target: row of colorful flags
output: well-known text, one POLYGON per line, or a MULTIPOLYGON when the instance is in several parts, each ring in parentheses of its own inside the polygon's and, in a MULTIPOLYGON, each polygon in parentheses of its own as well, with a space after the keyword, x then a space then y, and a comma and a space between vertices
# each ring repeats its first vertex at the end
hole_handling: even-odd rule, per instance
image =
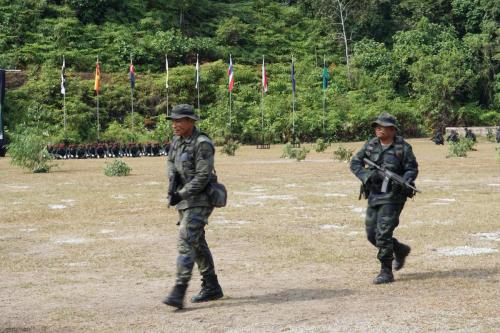
MULTIPOLYGON (((227 72, 228 78, 228 91, 232 93, 235 81, 234 74, 234 69, 232 59, 230 55, 228 70, 227 72)), ((101 87, 101 76, 100 63, 97 59, 95 71, 95 76, 94 91, 99 94, 101 87)), ((263 56, 262 67, 262 92, 268 92, 268 81, 265 61, 263 56)), ((322 78, 323 82, 322 87, 324 91, 328 88, 330 77, 328 68, 324 63, 322 74, 322 78)), ((131 89, 135 89, 136 77, 135 68, 131 60, 129 68, 129 76, 131 89)), ((66 93, 65 85, 66 81, 65 74, 65 60, 64 57, 61 70, 61 94, 65 95, 66 93)), ((296 90, 295 67, 295 62, 292 58, 291 71, 291 78, 292 90, 294 94, 296 90)), ((195 84, 195 88, 199 90, 200 84, 200 67, 198 55, 195 68, 196 69, 195 84)), ((169 89, 169 70, 168 57, 165 58, 166 80, 165 87, 169 89)))

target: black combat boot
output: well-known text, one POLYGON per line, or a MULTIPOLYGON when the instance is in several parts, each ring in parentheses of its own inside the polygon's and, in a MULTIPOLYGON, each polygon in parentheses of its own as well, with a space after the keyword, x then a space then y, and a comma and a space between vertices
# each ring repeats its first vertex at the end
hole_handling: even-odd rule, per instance
POLYGON ((187 284, 176 284, 169 295, 163 300, 163 303, 167 305, 175 307, 181 310, 184 306, 184 299, 186 292, 187 286, 188 288, 187 284))
POLYGON ((407 245, 400 243, 397 250, 394 251, 395 258, 393 262, 393 269, 397 271, 403 268, 405 263, 406 257, 410 254, 411 250, 411 248, 407 245))
POLYGON ((191 302, 196 303, 209 301, 219 299, 223 297, 223 292, 218 282, 217 275, 213 274, 214 275, 208 275, 202 278, 202 282, 201 289, 198 295, 196 295, 191 298, 191 302))
POLYGON ((382 262, 381 269, 380 273, 378 275, 373 281, 374 284, 384 284, 394 282, 394 279, 392 271, 392 262, 382 262))

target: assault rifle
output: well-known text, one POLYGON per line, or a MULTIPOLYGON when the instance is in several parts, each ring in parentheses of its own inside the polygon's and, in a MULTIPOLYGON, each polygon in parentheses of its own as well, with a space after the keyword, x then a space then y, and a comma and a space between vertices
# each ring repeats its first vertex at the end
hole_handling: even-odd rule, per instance
POLYGON ((377 169, 380 175, 384 177, 384 180, 382 184, 381 192, 386 194, 389 181, 389 179, 412 190, 415 192, 421 193, 421 191, 419 190, 408 181, 399 175, 389 170, 382 166, 378 165, 372 161, 364 157, 363 161, 368 165, 377 169))

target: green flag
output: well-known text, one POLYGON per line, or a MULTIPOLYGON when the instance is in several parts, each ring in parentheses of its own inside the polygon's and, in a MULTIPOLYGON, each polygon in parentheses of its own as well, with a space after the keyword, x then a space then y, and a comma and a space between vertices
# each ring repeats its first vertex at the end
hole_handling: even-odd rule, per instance
POLYGON ((323 90, 326 90, 328 87, 329 82, 330 78, 329 72, 327 67, 325 66, 324 66, 322 75, 323 81, 323 90))

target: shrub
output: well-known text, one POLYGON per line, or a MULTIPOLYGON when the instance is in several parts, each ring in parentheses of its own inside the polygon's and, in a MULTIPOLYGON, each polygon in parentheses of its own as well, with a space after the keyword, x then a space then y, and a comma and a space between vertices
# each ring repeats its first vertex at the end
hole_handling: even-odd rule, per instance
POLYGON ((474 144, 475 144, 473 140, 466 138, 464 138, 459 141, 455 143, 451 143, 449 146, 449 153, 447 157, 466 157, 468 151, 474 150, 474 144))
POLYGON ((349 162, 351 159, 353 155, 354 151, 351 149, 345 148, 344 146, 340 145, 339 146, 333 153, 333 158, 338 160, 340 161, 344 161, 349 162))
POLYGON ((290 143, 286 143, 283 149, 283 153, 281 156, 281 158, 295 158, 294 153, 295 155, 295 153, 291 144, 290 143))
POLYGON ((106 165, 104 169, 104 174, 107 176, 125 176, 129 175, 132 169, 123 161, 115 159, 111 164, 106 164, 106 165))
POLYGON ((229 139, 224 145, 221 150, 222 153, 227 155, 230 156, 234 156, 236 151, 240 146, 239 142, 231 139, 229 139))
POLYGON ((302 148, 294 148, 294 149, 296 152, 296 160, 300 162, 300 161, 305 160, 305 157, 306 159, 308 152, 309 154, 309 149, 308 149, 304 147, 302 148))
POLYGON ((497 141, 496 140, 496 138, 495 134, 491 128, 488 128, 487 131, 486 137, 488 141, 493 142, 497 141))
POLYGON ((305 148, 306 147, 300 148, 293 148, 291 144, 287 143, 284 147, 282 156, 280 157, 283 158, 295 159, 298 161, 304 160, 309 152, 309 149, 305 148))
POLYGON ((34 173, 42 173, 49 172, 51 168, 55 167, 57 165, 52 162, 53 158, 49 153, 47 149, 47 139, 48 135, 44 135, 40 130, 27 128, 19 132, 10 134, 11 142, 7 147, 9 153, 12 158, 11 164, 30 170, 34 173))
POLYGON ((322 138, 318 138, 316 141, 315 147, 315 151, 318 152, 324 152, 330 145, 330 143, 329 142, 325 142, 322 138))
POLYGON ((220 136, 216 136, 213 140, 214 145, 217 146, 224 146, 225 142, 225 138, 220 136))

